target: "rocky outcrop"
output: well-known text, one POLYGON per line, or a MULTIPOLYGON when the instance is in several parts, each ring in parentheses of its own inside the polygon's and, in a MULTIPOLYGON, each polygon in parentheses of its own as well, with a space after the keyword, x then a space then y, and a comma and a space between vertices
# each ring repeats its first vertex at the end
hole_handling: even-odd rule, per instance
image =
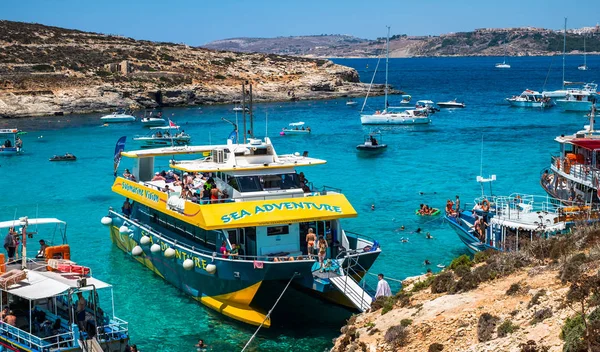
MULTIPOLYGON (((357 70, 336 64, 328 60, 298 58, 267 54, 223 52, 169 43, 157 43, 33 24, 5 21, 0 22, 0 95, 0 117, 14 117, 108 111, 124 107, 136 109, 164 106, 177 106, 236 102, 241 100, 241 82, 252 83, 255 102, 334 98, 365 96, 368 86, 360 82, 357 70)), ((372 95, 383 94, 383 86, 376 86, 371 90, 372 95)))

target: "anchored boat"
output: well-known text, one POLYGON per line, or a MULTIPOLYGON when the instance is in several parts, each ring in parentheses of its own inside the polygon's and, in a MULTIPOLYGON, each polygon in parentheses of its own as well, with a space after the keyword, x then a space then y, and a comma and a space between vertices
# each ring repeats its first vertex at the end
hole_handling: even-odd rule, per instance
POLYGON ((24 219, 0 222, 0 229, 7 230, 21 240, 23 247, 22 256, 20 260, 5 261, 4 254, 0 254, 0 301, 12 311, 0 324, 0 346, 1 350, 31 352, 68 351, 98 351, 125 352, 128 342, 128 323, 115 316, 112 289, 111 285, 90 276, 90 269, 72 262, 70 248, 66 241, 66 223, 54 218, 24 219), (35 255, 28 256, 27 241, 35 236, 36 240, 45 239, 45 246, 35 255), (76 309, 81 298, 87 302, 81 310, 76 309), (49 237, 42 238, 42 233, 49 237), (11 323, 11 315, 15 318, 11 323))
POLYGON ((105 122, 106 123, 115 123, 132 122, 136 120, 137 119, 126 110, 118 110, 109 115, 104 115, 106 116, 101 117, 101 121, 105 122))
POLYGON ((180 127, 173 124, 169 126, 151 127, 153 132, 146 135, 139 135, 134 137, 133 140, 143 143, 143 147, 170 146, 179 146, 188 145, 191 141, 191 136, 184 131, 178 132, 179 128, 180 127))
POLYGON ((437 105, 438 107, 443 108, 465 108, 465 104, 461 102, 457 102, 457 99, 453 99, 455 100, 452 100, 444 102, 438 102, 437 105))
POLYGON ((551 98, 545 97, 539 92, 527 89, 518 96, 514 96, 506 99, 510 104, 511 106, 522 107, 528 107, 543 108, 553 106, 551 98))
POLYGON ((20 139, 20 135, 25 133, 15 128, 11 128, 9 129, 0 129, 0 155, 13 154, 22 154, 22 140, 20 139))
MULTIPOLYGON (((234 144, 235 136, 224 145, 176 147, 123 152, 122 157, 133 159, 136 182, 117 176, 112 187, 114 192, 133 201, 125 213, 111 209, 102 222, 109 227, 112 241, 134 259, 201 303, 227 316, 248 324, 270 326, 272 322, 268 313, 280 295, 285 295, 288 287, 298 295, 299 305, 322 299, 356 311, 369 310, 372 297, 364 285, 358 283, 381 253, 378 241, 342 229, 341 219, 355 217, 357 213, 340 190, 327 187, 318 190, 296 171, 298 167, 321 165, 327 161, 299 154, 278 155, 269 139, 250 139, 248 143, 234 144), (308 253, 307 233, 313 233, 325 241, 327 261, 321 266, 313 253, 308 253), (175 172, 161 178, 157 165, 161 165, 160 158, 174 159, 185 156, 198 159, 174 161, 168 166, 175 172), (177 182, 177 171, 181 176, 177 182)), ((319 311, 303 311, 298 314, 320 321, 319 311)), ((295 321, 291 317, 278 323, 295 321)))
POLYGON ((382 137, 380 132, 373 132, 365 136, 363 143, 356 146, 357 150, 369 153, 378 153, 387 150, 387 144, 382 144, 382 137))
POLYGON ((307 126, 308 127, 304 127, 305 123, 301 121, 300 122, 296 122, 290 123, 288 128, 283 128, 281 132, 280 133, 281 135, 292 134, 310 134, 311 132, 311 128, 307 126))

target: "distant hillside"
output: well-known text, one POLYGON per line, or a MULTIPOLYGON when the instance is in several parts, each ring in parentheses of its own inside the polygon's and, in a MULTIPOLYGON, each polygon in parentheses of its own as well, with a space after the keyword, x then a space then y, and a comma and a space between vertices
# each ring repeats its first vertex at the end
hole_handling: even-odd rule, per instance
MULTIPOLYGON (((134 40, 129 38, 19 22, 0 21, 0 117, 9 117, 103 111, 121 107, 143 108, 165 106, 223 103, 231 103, 240 99, 241 82, 253 83, 254 101, 275 101, 330 98, 345 96, 364 96, 368 87, 360 82, 355 69, 335 64, 328 60, 255 53, 224 52, 176 44, 134 40)), ((382 87, 376 87, 375 95, 382 92, 382 87)))
MULTIPOLYGON (((474 56, 503 56, 505 49, 510 56, 527 56, 550 55, 562 51, 563 32, 537 28, 526 27, 524 28, 494 29, 480 29, 470 32, 451 33, 438 36, 417 36, 395 35, 390 40, 390 57, 474 56)), ((216 41, 206 44, 206 48, 244 52, 255 52, 315 57, 367 57, 379 55, 385 43, 385 37, 374 40, 363 39, 345 35, 320 35, 315 36, 280 37, 274 38, 235 38, 216 41)), ((600 52, 600 27, 588 27, 583 29, 569 30, 567 34, 567 53, 578 53, 583 51, 583 42, 585 34, 587 52, 600 52)))

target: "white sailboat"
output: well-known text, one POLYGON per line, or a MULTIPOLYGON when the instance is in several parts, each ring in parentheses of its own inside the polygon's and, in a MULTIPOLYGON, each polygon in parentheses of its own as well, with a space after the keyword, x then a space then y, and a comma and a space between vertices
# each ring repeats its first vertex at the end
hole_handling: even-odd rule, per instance
POLYGON ((584 71, 588 70, 586 56, 586 38, 584 33, 584 51, 583 55, 584 57, 584 64, 578 66, 578 70, 584 71))
POLYGON ((502 63, 497 63, 495 64, 495 68, 500 68, 504 69, 511 68, 511 65, 506 63, 506 47, 507 45, 505 41, 504 49, 505 48, 504 52, 504 56, 503 61, 502 63))
MULTIPOLYGON (((384 109, 368 115, 361 114, 361 123, 364 125, 404 125, 427 124, 432 123, 426 111, 416 110, 390 111, 393 107, 389 107, 388 98, 388 82, 389 60, 389 45, 390 27, 387 25, 386 52, 386 64, 385 87, 385 101, 384 109)), ((362 113, 366 105, 368 97, 377 69, 376 69, 364 102, 360 113, 362 113)))
POLYGON ((565 86, 565 67, 566 47, 566 43, 567 23, 567 19, 565 16, 564 22, 563 45, 562 71, 562 89, 553 91, 543 91, 542 94, 545 97, 556 99, 557 98, 564 98, 567 93, 565 86))

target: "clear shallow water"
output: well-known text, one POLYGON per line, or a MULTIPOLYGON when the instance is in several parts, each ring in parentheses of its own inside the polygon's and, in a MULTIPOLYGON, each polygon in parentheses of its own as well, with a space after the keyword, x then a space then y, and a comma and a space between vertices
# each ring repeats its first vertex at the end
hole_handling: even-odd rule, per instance
MULTIPOLYGON (((267 112, 269 133, 279 153, 310 151, 310 155, 328 160, 328 165, 303 168, 308 179, 316 184, 340 187, 360 214, 357 218, 342 221, 346 229, 378 238, 384 250, 372 270, 398 279, 426 272, 425 259, 431 260, 434 272, 438 263, 446 264, 465 250, 451 229, 440 220, 415 216, 414 211, 421 202, 443 208, 446 199, 460 195, 463 203, 469 202, 481 192, 474 178, 480 174, 481 139, 483 135, 483 175, 496 174, 495 194, 516 192, 543 193, 538 182, 540 172, 549 164, 549 156, 558 150, 553 137, 563 133, 573 133, 587 123, 582 114, 563 113, 557 108, 541 111, 508 107, 502 100, 527 88, 541 90, 550 64, 554 60, 546 89, 558 89, 561 81, 561 58, 510 58, 511 70, 499 70, 492 68, 498 58, 393 59, 390 63, 390 83, 418 99, 441 101, 456 98, 467 103, 467 109, 436 112, 431 126, 408 127, 382 127, 383 139, 390 147, 379 157, 361 157, 354 151, 370 128, 360 126, 358 108, 347 107, 344 100, 260 104, 256 106, 255 134, 263 136, 267 112), (314 130, 310 136, 278 136, 282 127, 293 121, 304 121, 314 130), (412 232, 419 227, 435 236, 432 241, 412 232), (401 237, 409 237, 409 243, 401 243, 401 237), (407 228, 404 232, 397 230, 403 225, 407 228)), ((17 127, 30 132, 23 137, 26 155, 0 158, 0 169, 5 179, 0 219, 12 219, 16 211, 17 216, 57 217, 67 221, 74 260, 93 268, 94 275, 115 285, 116 314, 130 322, 131 339, 144 351, 193 351, 198 338, 203 338, 215 350, 240 350, 255 330, 227 319, 196 303, 112 246, 106 229, 99 222, 109 206, 120 206, 122 199, 112 193, 112 155, 116 139, 125 134, 129 137, 127 149, 134 149, 133 135, 146 132, 138 123, 100 127, 99 114, 0 121, 0 127, 17 127), (79 158, 75 163, 50 163, 47 158, 70 151, 79 158)), ((220 118, 236 119, 230 105, 213 107, 165 109, 164 116, 170 116, 193 136, 193 144, 223 143, 232 128, 220 118)), ((286 351, 321 350, 331 347, 331 339, 339 334, 338 325, 322 326, 316 317, 313 325, 295 329, 263 330, 256 340, 254 350, 286 351)), ((582 57, 567 57, 567 80, 600 81, 600 57, 588 56, 589 72, 577 71, 582 57)), ((375 59, 334 60, 358 69, 363 81, 370 81, 375 59)), ((383 97, 369 98, 370 111, 383 108, 383 97)), ((384 82, 382 71, 375 82, 384 82)), ((392 96, 391 106, 400 99, 392 96)))

